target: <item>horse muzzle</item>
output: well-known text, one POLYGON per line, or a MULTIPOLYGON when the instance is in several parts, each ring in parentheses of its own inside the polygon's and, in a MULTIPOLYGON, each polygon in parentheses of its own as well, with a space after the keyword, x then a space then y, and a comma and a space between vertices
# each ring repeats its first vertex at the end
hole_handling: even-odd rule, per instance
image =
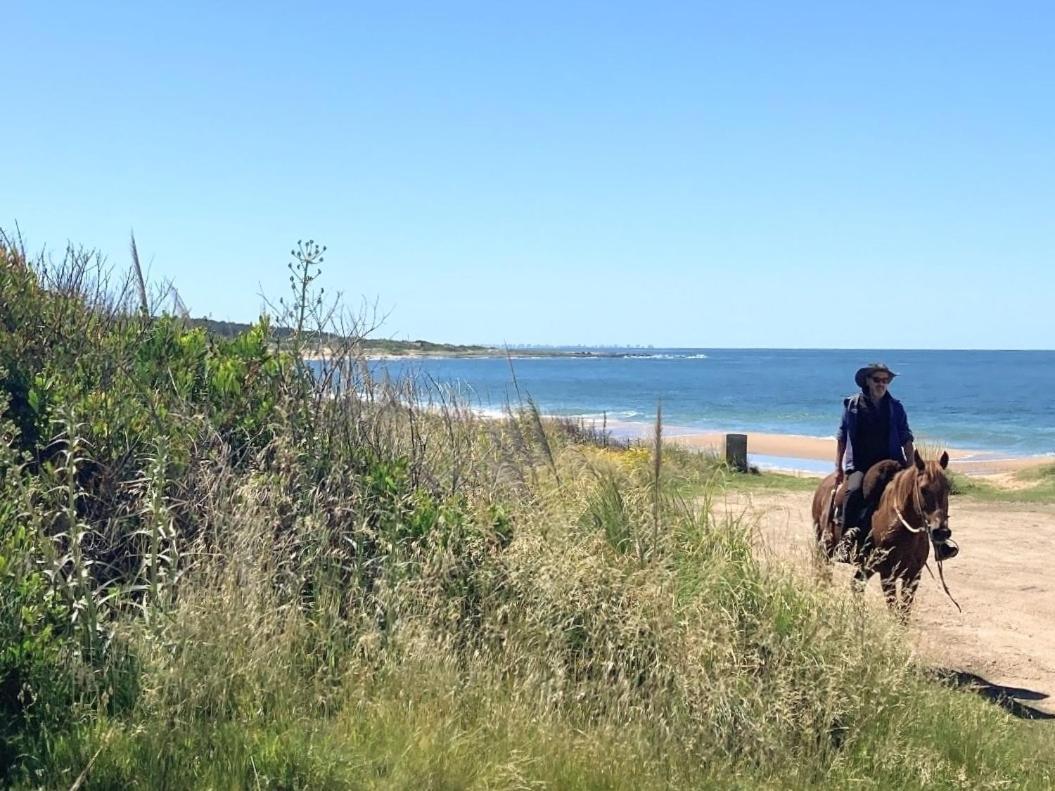
POLYGON ((948 524, 948 520, 942 520, 937 527, 931 529, 932 540, 939 543, 947 541, 951 536, 951 530, 948 524))

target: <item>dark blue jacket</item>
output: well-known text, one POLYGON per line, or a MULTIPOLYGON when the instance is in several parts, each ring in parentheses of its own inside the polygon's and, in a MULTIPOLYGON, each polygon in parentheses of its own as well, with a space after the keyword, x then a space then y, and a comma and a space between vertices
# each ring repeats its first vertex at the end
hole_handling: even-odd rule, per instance
MULTIPOLYGON (((869 397, 862 392, 844 399, 844 410, 837 435, 837 441, 846 443, 846 449, 842 461, 844 470, 849 471, 854 469, 854 441, 857 435, 859 413, 864 399, 869 397)), ((887 392, 886 397, 889 419, 888 458, 901 462, 903 458, 902 445, 914 439, 908 424, 906 411, 900 402, 887 392)))

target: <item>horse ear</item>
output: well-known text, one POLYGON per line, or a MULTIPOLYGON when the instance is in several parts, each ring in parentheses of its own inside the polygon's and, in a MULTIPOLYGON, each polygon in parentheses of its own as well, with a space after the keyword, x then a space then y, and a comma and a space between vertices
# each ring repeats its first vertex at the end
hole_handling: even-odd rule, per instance
POLYGON ((918 450, 914 450, 914 463, 918 470, 923 471, 925 468, 925 463, 918 450))
POLYGON ((947 468, 949 460, 949 456, 947 452, 943 452, 939 460, 939 464, 943 469, 947 468))

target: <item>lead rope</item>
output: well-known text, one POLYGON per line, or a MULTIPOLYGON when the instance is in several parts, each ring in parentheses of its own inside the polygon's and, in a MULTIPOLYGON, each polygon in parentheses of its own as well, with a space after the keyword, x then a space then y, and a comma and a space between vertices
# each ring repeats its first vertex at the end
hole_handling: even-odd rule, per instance
MULTIPOLYGON (((940 580, 944 591, 947 596, 957 608, 958 612, 962 613, 962 609, 956 600, 952 596, 944 579, 943 570, 943 561, 935 559, 938 567, 940 580)), ((934 575, 930 568, 929 563, 924 565, 926 565, 928 571, 933 579, 934 575)))
MULTIPOLYGON (((906 520, 895 503, 894 508, 895 512, 903 526, 912 533, 916 534, 926 532, 928 540, 933 544, 932 533, 929 521, 923 511, 918 486, 913 482, 913 505, 920 514, 924 521, 924 528, 913 528, 906 520)), ((939 576, 944 592, 962 614, 962 608, 951 594, 944 579, 943 568, 943 561, 939 560, 935 553, 935 561, 938 567, 939 576)), ((924 564, 933 580, 934 575, 928 562, 924 564)))

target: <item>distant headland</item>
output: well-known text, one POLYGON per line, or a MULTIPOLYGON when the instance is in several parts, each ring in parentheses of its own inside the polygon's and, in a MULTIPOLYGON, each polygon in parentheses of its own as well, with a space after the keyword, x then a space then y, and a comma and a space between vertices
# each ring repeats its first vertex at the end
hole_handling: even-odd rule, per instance
MULTIPOLYGON (((595 348, 577 347, 532 346, 521 344, 507 346, 471 345, 438 343, 424 340, 406 340, 362 338, 355 341, 365 356, 370 357, 542 357, 595 357, 614 358, 632 356, 649 347, 630 347, 600 350, 595 348)), ((200 327, 210 334, 225 338, 232 338, 249 329, 251 325, 246 323, 200 318, 191 318, 187 320, 192 326, 200 327)), ((345 339, 338 336, 325 335, 320 338, 320 356, 326 356, 326 346, 338 347, 345 339)), ((279 340, 287 338, 293 333, 288 327, 274 327, 272 331, 279 340)))

